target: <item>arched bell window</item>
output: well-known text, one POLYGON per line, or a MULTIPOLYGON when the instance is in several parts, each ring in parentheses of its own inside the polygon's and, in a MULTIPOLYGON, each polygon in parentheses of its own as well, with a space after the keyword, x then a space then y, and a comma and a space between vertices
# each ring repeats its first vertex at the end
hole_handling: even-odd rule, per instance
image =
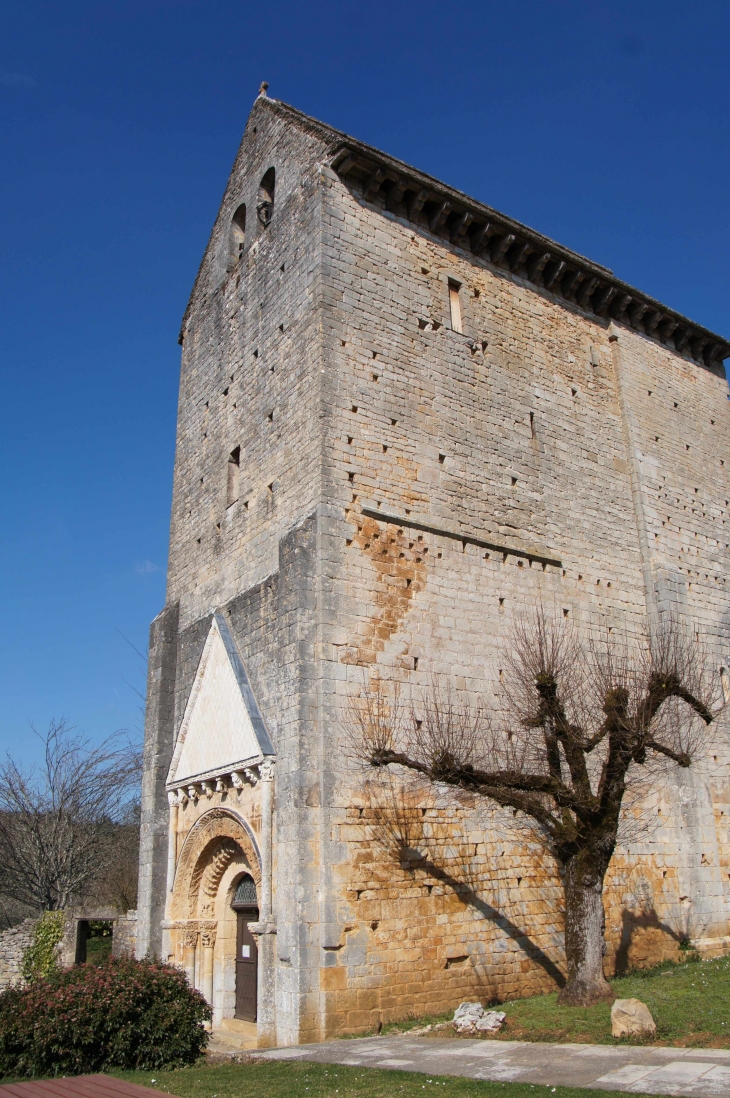
POLYGON ((245 875, 240 881, 237 887, 232 904, 235 907, 253 907, 258 906, 257 892, 255 883, 253 879, 250 875, 245 875))
POLYGON ((236 209, 231 222, 229 242, 229 254, 232 266, 238 261, 243 253, 245 241, 246 215, 246 204, 242 204, 236 209))
POLYGON ((257 205, 257 216, 260 224, 264 227, 268 226, 271 221, 273 215, 275 186, 275 170, 272 166, 266 172, 261 181, 258 192, 257 205))

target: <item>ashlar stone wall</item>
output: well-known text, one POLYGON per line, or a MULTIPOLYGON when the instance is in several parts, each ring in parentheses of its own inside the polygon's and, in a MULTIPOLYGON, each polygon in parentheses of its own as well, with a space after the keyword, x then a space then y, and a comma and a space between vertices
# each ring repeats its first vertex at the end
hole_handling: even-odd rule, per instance
MULTIPOLYGON (((581 313, 516 277, 459 252, 349 190, 333 174, 326 177, 327 371, 328 384, 325 589, 331 610, 324 626, 326 759, 342 758, 346 702, 368 681, 399 684, 402 698, 416 700, 433 677, 500 705, 500 670, 514 617, 541 603, 585 632, 596 627, 629 632, 643 628, 647 613, 669 610, 703 633, 719 675, 728 662, 727 546, 723 541, 730 485, 724 458, 730 435, 726 381, 644 336, 581 313), (450 329, 449 283, 459 286, 464 333, 450 329), (476 543, 494 542, 516 550, 506 555, 476 543)), ((555 867, 530 834, 516 830, 507 813, 449 802, 447 794, 420 794, 426 834, 412 844, 425 857, 400 865, 374 842, 373 803, 344 792, 332 766, 328 890, 340 898, 340 941, 323 956, 327 1031, 370 1026, 392 1017, 450 1007, 469 994, 501 999, 550 988, 562 963, 560 889, 555 867)), ((647 825, 625 841, 613 862, 607 889, 608 971, 676 955, 682 939, 700 940, 708 951, 724 948, 728 931, 727 804, 728 731, 724 721, 713 730, 711 753, 687 773, 669 773, 644 801, 647 825)))
MULTIPOLYGON (((553 988, 563 972, 561 890, 555 867, 523 820, 442 789, 374 785, 348 758, 346 727, 349 702, 374 678, 415 706, 432 679, 499 707, 504 654, 515 618, 539 604, 587 630, 637 631, 651 613, 672 611, 707 638, 717 670, 728 668, 729 414, 725 379, 642 334, 584 312, 488 261, 476 258, 347 186, 328 165, 344 136, 273 101, 258 99, 252 112, 184 320, 167 606, 152 627, 137 952, 162 951, 169 817, 164 780, 213 611, 225 614, 276 748, 273 892, 276 944, 270 983, 275 1041, 285 1044, 369 1029, 388 1019, 449 1009, 465 998, 505 998, 553 988), (267 228, 256 222, 257 188, 271 166, 277 172, 273 217, 267 228), (240 448, 239 498, 228 498, 228 455, 240 448), (246 203, 246 235, 240 258, 231 219, 246 203), (463 331, 452 328, 449 289, 458 289, 463 331), (385 807, 397 826, 382 827, 385 807)), ((675 955, 685 937, 718 951, 728 935, 728 743, 725 723, 714 728, 710 751, 690 772, 670 775, 647 792, 643 810, 648 826, 628 833, 612 863, 607 895, 608 971, 675 955)), ((179 816, 179 846, 205 805, 179 816)))

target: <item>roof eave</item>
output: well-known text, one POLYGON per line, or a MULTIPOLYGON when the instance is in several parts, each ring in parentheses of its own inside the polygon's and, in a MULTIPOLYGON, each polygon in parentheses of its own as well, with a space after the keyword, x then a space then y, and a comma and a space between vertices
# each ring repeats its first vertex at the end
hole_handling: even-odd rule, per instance
POLYGON ((382 208, 382 197, 386 210, 468 254, 474 259, 519 276, 562 301, 604 321, 613 320, 644 335, 723 377, 722 361, 730 355, 728 341, 616 277, 611 270, 592 261, 494 209, 380 151, 349 138, 339 144, 329 163, 343 181, 359 191, 362 200, 382 208))

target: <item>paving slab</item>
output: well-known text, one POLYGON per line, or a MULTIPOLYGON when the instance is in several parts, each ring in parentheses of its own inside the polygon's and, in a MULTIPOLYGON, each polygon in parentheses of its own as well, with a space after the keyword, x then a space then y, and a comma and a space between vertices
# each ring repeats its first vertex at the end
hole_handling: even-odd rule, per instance
POLYGON ((283 1059, 422 1072, 430 1076, 447 1075, 494 1081, 530 1083, 551 1086, 568 1086, 621 1091, 626 1093, 683 1096, 687 1098, 730 1098, 730 1051, 642 1046, 612 1046, 581 1044, 553 1044, 495 1040, 412 1037, 406 1035, 343 1040, 256 1052, 257 1056, 269 1059, 283 1059))

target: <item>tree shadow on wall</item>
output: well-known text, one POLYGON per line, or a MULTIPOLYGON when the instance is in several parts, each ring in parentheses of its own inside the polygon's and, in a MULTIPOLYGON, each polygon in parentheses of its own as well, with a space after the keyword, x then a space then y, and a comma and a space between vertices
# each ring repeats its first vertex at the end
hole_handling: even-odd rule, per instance
MULTIPOLYGON (((432 850, 440 844, 434 832, 434 820, 427 821, 430 833, 424 828, 423 792, 417 785, 399 782, 389 775, 365 786, 366 811, 372 838, 388 857, 410 873, 420 871, 450 888, 465 904, 477 911, 517 944, 524 954, 544 971, 559 988, 565 987, 566 977, 560 968, 526 932, 506 915, 483 898, 477 890, 476 881, 472 879, 472 864, 466 847, 459 859, 461 876, 457 877, 436 861, 432 854, 422 852, 423 848, 432 850)), ((441 838, 453 847, 455 837, 448 826, 441 838)))
POLYGON ((635 930, 655 929, 669 936, 679 944, 687 940, 687 934, 680 934, 668 924, 660 920, 653 906, 642 910, 638 913, 627 909, 623 910, 622 915, 621 936, 615 958, 615 974, 619 976, 624 974, 630 970, 629 954, 635 930))
POLYGON ((528 936, 523 928, 518 926, 507 916, 485 900, 468 884, 458 879, 416 849, 407 847, 401 850, 401 866, 411 871, 421 870, 431 877, 450 887, 464 903, 478 911, 518 945, 528 958, 544 970, 559 988, 565 987, 566 977, 560 969, 543 950, 528 936))

